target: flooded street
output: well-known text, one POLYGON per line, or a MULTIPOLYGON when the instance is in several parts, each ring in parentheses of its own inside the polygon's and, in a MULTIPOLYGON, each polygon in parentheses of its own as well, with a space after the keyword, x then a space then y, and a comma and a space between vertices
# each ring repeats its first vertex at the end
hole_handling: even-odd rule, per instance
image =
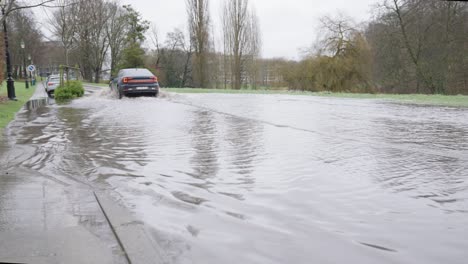
POLYGON ((383 101, 284 95, 169 94, 159 98, 126 98, 119 100, 105 89, 91 94, 67 105, 52 105, 22 112, 7 130, 2 142, 0 152, 2 163, 10 168, 23 167, 57 179, 69 178, 107 192, 120 201, 151 228, 153 236, 165 252, 168 263, 458 263, 466 263, 468 254, 468 109, 400 104, 383 101))

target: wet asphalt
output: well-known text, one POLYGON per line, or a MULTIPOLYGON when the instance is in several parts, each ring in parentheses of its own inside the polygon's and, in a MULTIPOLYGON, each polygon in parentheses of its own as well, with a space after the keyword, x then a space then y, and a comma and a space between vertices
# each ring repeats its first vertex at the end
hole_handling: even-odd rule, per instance
MULTIPOLYGON (((126 98, 119 100, 108 89, 89 87, 86 97, 64 105, 52 104, 21 112, 5 132, 0 151, 4 168, 8 170, 21 167, 56 180, 66 179, 105 193, 119 202, 150 228, 152 237, 162 249, 166 263, 466 263, 468 242, 468 109, 400 104, 381 100, 364 100, 282 95, 178 94, 165 92, 161 98, 126 98)), ((12 221, 0 221, 0 230, 11 227, 12 221)), ((10 193, 8 188, 1 188, 0 194, 10 193)), ((0 202, 0 213, 8 210, 0 202)))

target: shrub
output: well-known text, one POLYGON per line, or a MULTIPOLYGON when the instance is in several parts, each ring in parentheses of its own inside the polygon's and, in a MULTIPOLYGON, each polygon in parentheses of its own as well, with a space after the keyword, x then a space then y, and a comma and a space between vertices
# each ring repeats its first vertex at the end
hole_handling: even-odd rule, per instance
POLYGON ((55 90, 54 95, 55 98, 57 102, 62 102, 74 99, 75 98, 82 97, 84 94, 84 89, 82 83, 78 81, 70 81, 64 86, 60 87, 55 90))
POLYGON ((68 86, 70 89, 73 95, 75 95, 77 97, 82 97, 84 94, 84 89, 82 83, 78 81, 69 81, 68 86))
POLYGON ((73 95, 70 89, 63 87, 58 87, 54 92, 54 96, 56 100, 56 101, 61 102, 73 99, 73 95))

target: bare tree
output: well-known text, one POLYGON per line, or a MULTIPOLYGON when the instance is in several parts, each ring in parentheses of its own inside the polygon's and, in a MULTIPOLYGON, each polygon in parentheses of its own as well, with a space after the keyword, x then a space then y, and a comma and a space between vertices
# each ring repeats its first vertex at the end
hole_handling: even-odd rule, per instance
POLYGON ((208 56, 210 45, 209 29, 210 25, 209 6, 209 0, 186 0, 189 23, 190 37, 191 44, 194 48, 195 58, 195 62, 194 64, 196 85, 200 87, 208 87, 208 56))
MULTIPOLYGON (((421 54, 426 37, 433 24, 432 23, 424 24, 422 30, 418 30, 418 34, 410 35, 408 27, 409 27, 409 20, 422 14, 418 13, 418 11, 422 7, 424 0, 417 0, 411 1, 411 7, 405 6, 409 2, 405 0, 392 0, 391 3, 386 3, 386 7, 394 13, 397 19, 399 28, 400 28, 404 46, 408 53, 417 73, 417 76, 421 78, 425 85, 429 89, 431 93, 435 93, 436 89, 431 76, 424 70, 421 64, 421 54)), ((416 92, 419 92, 419 82, 417 86, 418 87, 416 92)))
POLYGON ((246 62, 254 56, 259 53, 260 45, 258 27, 258 21, 253 13, 249 8, 249 0, 226 0, 224 7, 223 18, 223 25, 225 49, 227 49, 226 54, 228 54, 230 62, 230 68, 232 73, 231 77, 232 81, 231 82, 234 89, 240 89, 245 79, 246 62))
POLYGON ((9 14, 7 27, 9 34, 8 33, 9 45, 9 52, 11 57, 10 61, 13 68, 13 77, 18 77, 16 76, 24 77, 25 72, 24 65, 26 56, 30 55, 32 60, 36 59, 40 56, 42 43, 41 31, 36 25, 36 21, 31 10, 23 9, 9 14), (24 49, 20 46, 21 41, 25 43, 24 49))
POLYGON ((124 9, 115 2, 106 3, 109 14, 108 21, 105 31, 108 40, 110 51, 110 71, 111 75, 116 74, 117 66, 122 56, 122 52, 126 44, 127 40, 128 25, 127 20, 126 13, 125 15, 126 10, 124 9))
POLYGON ((58 9, 52 14, 52 18, 50 19, 50 23, 52 26, 54 35, 59 38, 64 48, 65 56, 65 64, 69 66, 69 54, 75 43, 74 43, 76 27, 75 13, 76 11, 75 7, 76 7, 74 0, 56 0, 57 5, 58 9))
POLYGON ((76 12, 76 41, 79 47, 79 56, 81 63, 82 73, 85 79, 99 82, 101 72, 109 47, 108 37, 106 33, 106 29, 109 18, 109 11, 106 6, 104 0, 95 0, 91 1, 83 0, 78 0, 76 12))
POLYGON ((367 37, 372 46, 374 57, 374 75, 380 83, 387 87, 387 91, 426 93, 460 93, 464 90, 466 77, 466 52, 466 44, 468 40, 466 28, 466 21, 468 13, 468 4, 457 1, 421 0, 382 0, 381 12, 369 25, 367 32, 367 37))
POLYGON ((156 25, 152 24, 150 27, 149 41, 150 41, 152 46, 154 49, 154 65, 156 70, 159 71, 160 69, 160 64, 163 50, 161 48, 161 44, 160 42, 158 29, 156 25))
POLYGON ((255 90, 257 86, 259 75, 260 69, 260 64, 259 60, 261 49, 262 42, 261 41, 260 34, 259 21, 257 16, 255 10, 251 10, 250 37, 250 52, 247 58, 248 70, 247 68, 249 78, 250 86, 255 90))
MULTIPOLYGON (((193 81, 193 74, 192 76, 193 70, 192 59, 194 51, 193 42, 191 41, 186 41, 186 39, 183 33, 180 29, 176 29, 174 33, 174 41, 178 43, 178 48, 184 52, 182 53, 186 55, 183 61, 183 68, 180 80, 180 87, 184 87, 188 85, 189 81, 193 81)), ((207 86, 202 86, 205 87, 207 86)))
POLYGON ((371 58, 369 46, 364 36, 349 18, 343 15, 339 15, 335 17, 327 16, 321 18, 321 28, 317 42, 313 50, 299 63, 288 63, 283 71, 283 76, 290 88, 295 89, 317 91, 323 90, 337 92, 372 92, 371 79, 371 58))
POLYGON ((160 45, 159 32, 157 27, 155 24, 151 24, 150 29, 149 39, 151 43, 156 50, 156 51, 160 51, 160 45))
POLYGON ((231 58, 229 54, 230 54, 230 36, 228 28, 229 26, 229 21, 227 18, 226 8, 224 5, 223 10, 223 12, 221 16, 222 26, 222 42, 223 50, 222 63, 219 64, 222 65, 223 81, 224 89, 228 89, 228 82, 230 83, 232 80, 231 75, 232 71, 230 69, 230 60, 231 58))
POLYGON ((1 24, 11 12, 18 10, 32 8, 42 6, 47 6, 52 3, 56 1, 57 0, 32 0, 28 1, 28 5, 23 2, 16 0, 0 0, 0 5, 3 5, 5 8, 5 12, 2 16, 0 20, 1 24))
POLYGON ((104 1, 90 1, 94 3, 93 12, 91 12, 91 20, 94 22, 91 28, 91 37, 93 50, 93 55, 92 59, 94 72, 94 82, 99 83, 100 79, 101 71, 106 58, 109 47, 109 39, 106 30, 109 18, 109 9, 104 1))
POLYGON ((357 31, 356 27, 350 18, 348 18, 343 15, 338 15, 340 16, 334 17, 326 16, 320 19, 321 25, 321 29, 320 38, 318 42, 319 47, 317 48, 318 54, 323 54, 330 55, 334 57, 340 56, 345 50, 352 42, 353 37, 357 31))
POLYGON ((180 87, 184 87, 187 83, 191 72, 191 60, 193 53, 192 44, 191 40, 187 42, 182 30, 176 28, 173 32, 168 33, 166 44, 166 49, 168 49, 169 56, 167 56, 166 61, 167 64, 171 64, 177 70, 175 75, 176 79, 174 84, 180 87))

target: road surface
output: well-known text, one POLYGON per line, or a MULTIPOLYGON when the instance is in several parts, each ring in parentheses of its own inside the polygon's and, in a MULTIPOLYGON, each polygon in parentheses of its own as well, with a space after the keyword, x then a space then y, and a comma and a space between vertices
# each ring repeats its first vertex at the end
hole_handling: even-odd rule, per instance
POLYGON ((162 98, 126 98, 119 100, 105 88, 94 88, 83 98, 66 105, 54 105, 21 112, 6 132, 3 145, 3 156, 9 168, 20 167, 59 179, 66 177, 107 194, 133 213, 135 217, 150 227, 151 235, 162 249, 166 263, 466 263, 468 250, 468 109, 400 104, 388 101, 347 99, 284 95, 165 94, 162 98))

